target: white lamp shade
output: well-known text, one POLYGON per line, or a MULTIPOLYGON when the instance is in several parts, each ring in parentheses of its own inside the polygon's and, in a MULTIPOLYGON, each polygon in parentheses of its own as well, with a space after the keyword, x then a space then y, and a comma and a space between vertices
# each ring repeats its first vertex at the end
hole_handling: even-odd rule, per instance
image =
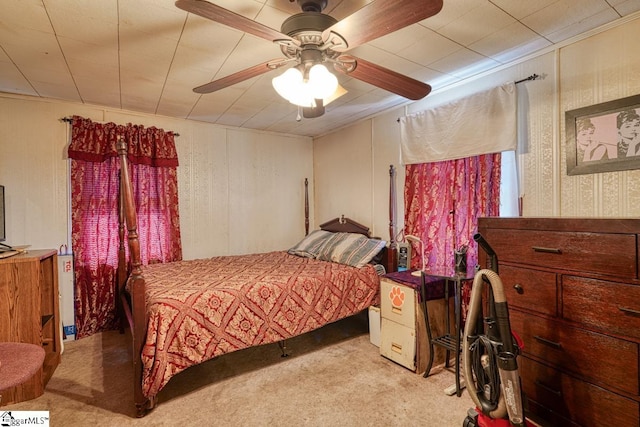
POLYGON ((292 93, 294 93, 295 89, 300 86, 303 82, 303 77, 301 72, 296 68, 290 68, 282 74, 272 79, 272 84, 277 93, 284 98, 288 100, 292 93))
POLYGON ((314 98, 319 99, 324 99, 330 97, 336 90, 338 86, 338 81, 335 75, 329 72, 325 66, 321 64, 315 64, 309 71, 309 80, 308 84, 312 87, 311 91, 314 98))
POLYGON ((330 98, 336 91, 338 87, 338 81, 334 74, 329 72, 325 66, 321 64, 315 64, 309 71, 309 77, 307 82, 303 81, 303 76, 299 69, 295 67, 289 69, 279 76, 272 79, 272 85, 278 94, 293 104, 304 107, 316 107, 315 99, 323 99, 330 98))

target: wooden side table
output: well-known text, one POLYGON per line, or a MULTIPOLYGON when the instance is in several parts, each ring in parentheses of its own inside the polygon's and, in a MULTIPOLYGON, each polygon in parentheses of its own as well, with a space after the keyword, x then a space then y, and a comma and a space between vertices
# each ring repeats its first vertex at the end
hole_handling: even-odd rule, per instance
POLYGON ((57 250, 33 250, 0 260, 0 323, 0 342, 29 343, 41 347, 44 352, 44 361, 40 363, 35 374, 25 381, 2 391, 2 399, 1 406, 33 399, 42 395, 45 387, 60 362, 61 356, 61 347, 59 315, 59 303, 57 250))
MULTIPOLYGON (((432 327, 429 321, 428 308, 426 304, 424 306, 425 314, 425 319, 427 319, 426 332, 431 354, 433 354, 435 345, 446 349, 445 362, 445 367, 449 367, 450 354, 452 351, 455 355, 455 386, 456 394, 459 398, 462 393, 460 382, 460 359, 462 323, 461 314, 462 283, 468 281, 473 280, 475 271, 472 269, 465 273, 458 273, 454 271, 441 270, 439 271, 434 269, 423 272, 422 277, 426 283, 435 279, 443 283, 443 290, 446 310, 445 317, 445 331, 443 334, 433 337, 432 327), (453 286, 454 294, 454 323, 452 328, 450 318, 449 307, 450 289, 453 286)), ((429 374, 434 362, 433 357, 430 357, 424 375, 425 379, 429 374)))

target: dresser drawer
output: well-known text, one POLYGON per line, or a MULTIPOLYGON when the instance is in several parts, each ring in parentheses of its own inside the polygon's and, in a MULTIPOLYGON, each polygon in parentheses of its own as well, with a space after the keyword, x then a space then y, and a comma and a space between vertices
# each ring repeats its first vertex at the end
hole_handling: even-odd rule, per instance
MULTIPOLYGON (((583 381, 574 378, 559 371, 521 356, 518 360, 523 390, 527 398, 557 414, 571 419, 581 426, 608 427, 614 426, 619 427, 638 427, 638 419, 640 411, 638 402, 629 399, 583 381)), ((554 420, 552 425, 567 425, 558 421, 554 420)))
POLYGON ((510 321, 513 331, 520 336, 524 344, 523 353, 531 355, 544 360, 562 369, 573 373, 588 380, 616 388, 633 395, 639 395, 638 370, 638 344, 605 335, 594 333, 581 329, 562 326, 555 320, 526 315, 513 309, 510 313, 510 321))
POLYGON ((500 278, 503 282, 505 294, 509 307, 517 307, 534 311, 553 316, 557 316, 557 297, 556 274, 551 272, 541 271, 509 266, 500 266, 500 278))
POLYGON ((563 317, 570 320, 591 325, 608 332, 640 339, 640 286, 619 283, 572 276, 563 276, 562 280, 563 310, 563 317))
POLYGON ((413 288, 389 280, 381 279, 381 317, 414 329, 416 318, 415 313, 416 307, 415 292, 413 288))
POLYGON ((415 363, 416 349, 416 334, 414 328, 410 328, 382 317, 381 322, 380 353, 381 355, 396 362, 401 365, 415 371, 416 367, 415 363))
POLYGON ((484 237, 498 255, 500 261, 505 261, 537 266, 603 274, 627 278, 637 278, 636 256, 636 235, 630 234, 574 232, 500 229, 486 229, 484 237))

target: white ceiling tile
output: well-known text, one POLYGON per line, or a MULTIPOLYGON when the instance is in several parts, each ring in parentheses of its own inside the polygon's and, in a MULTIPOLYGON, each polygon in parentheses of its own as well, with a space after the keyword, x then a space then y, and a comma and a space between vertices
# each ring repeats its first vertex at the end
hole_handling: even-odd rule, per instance
POLYGON ((634 12, 640 11, 640 1, 636 0, 621 0, 618 2, 614 2, 615 9, 621 16, 625 16, 634 12))
POLYGON ((604 2, 600 0, 581 0, 578 2, 575 0, 559 0, 522 19, 522 22, 538 34, 545 36, 562 31, 564 28, 569 27, 591 16, 611 8, 604 2))
POLYGON ((45 81, 30 80, 31 83, 35 88, 39 96, 49 98, 80 102, 81 100, 73 82, 66 82, 63 77, 57 78, 53 76, 45 81))
POLYGON ((531 53, 541 48, 552 44, 538 35, 525 26, 518 22, 515 22, 510 25, 477 41, 469 45, 471 49, 483 55, 504 63, 514 59, 531 53), (537 45, 537 49, 532 48, 537 45), (522 49, 526 47, 526 52, 522 49))
POLYGON ((114 90, 119 90, 119 68, 116 66, 111 64, 106 66, 103 64, 95 62, 87 62, 75 59, 68 60, 69 67, 72 71, 76 85, 79 80, 83 80, 88 85, 104 88, 109 87, 114 90), (97 80, 101 83, 99 85, 95 84, 97 80))
POLYGON ((74 39, 99 46, 105 44, 117 44, 118 28, 118 11, 116 2, 106 1, 98 1, 96 2, 80 2, 80 4, 75 3, 73 7, 65 6, 63 1, 61 6, 53 7, 52 3, 48 2, 52 7, 47 7, 47 11, 51 20, 53 28, 58 36, 74 39))
POLYGON ((568 25, 548 34, 546 36, 551 42, 558 43, 564 40, 590 30, 611 21, 612 20, 617 18, 616 12, 611 9, 603 9, 603 10, 593 15, 588 16, 581 20, 568 25))
POLYGON ((229 54, 233 49, 243 35, 243 33, 225 26, 194 15, 190 15, 180 39, 181 46, 185 46, 214 54, 229 54))
POLYGON ((27 29, 53 33, 47 13, 42 1, 38 0, 2 0, 2 14, 3 20, 0 30, 12 27, 23 27, 27 29))
POLYGON ((255 19, 258 22, 274 30, 279 31, 281 30, 282 23, 292 15, 276 8, 268 6, 264 6, 260 11, 255 19))
POLYGON ((76 78, 75 82, 77 86, 83 103, 98 105, 103 105, 120 108, 120 87, 116 77, 116 81, 112 82, 106 79, 110 78, 105 74, 89 78, 83 77, 76 78), (101 78, 102 85, 96 85, 95 82, 97 78, 101 78))
POLYGON ((459 50, 461 46, 453 41, 437 33, 430 33, 425 37, 416 41, 407 48, 397 52, 398 56, 425 66, 444 58, 459 50))
POLYGON ((497 61, 494 61, 480 55, 465 48, 462 48, 452 54, 434 63, 430 64, 430 67, 440 72, 460 77, 462 74, 467 75, 469 69, 475 69, 477 64, 483 63, 488 63, 492 65, 490 68, 500 65, 497 61))
POLYGON ((94 44, 86 40, 74 39, 63 37, 58 37, 59 44, 64 53, 65 59, 69 62, 73 61, 78 62, 95 64, 104 68, 118 68, 118 52, 117 37, 115 43, 111 44, 106 43, 99 45, 94 44))
POLYGON ((437 14, 420 22, 421 25, 431 29, 437 30, 457 20, 466 14, 471 13, 476 8, 485 3, 490 3, 488 2, 482 2, 475 0, 444 0, 442 10, 437 14))
MULTIPOLYGON (((319 135, 390 108, 408 103, 406 99, 338 72, 339 82, 348 92, 327 106, 325 116, 296 121, 297 108, 280 98, 271 87, 271 79, 285 70, 272 71, 207 95, 194 94, 194 87, 270 60, 283 58, 280 48, 271 42, 178 9, 171 0, 0 0, 0 91, 61 99, 209 122, 304 135, 319 135)), ((543 0, 532 2, 504 0, 445 0, 443 9, 437 15, 346 52, 429 84, 434 90, 504 63, 516 60, 543 48, 640 10, 640 0, 543 0)), ((278 31, 284 20, 300 11, 299 4, 287 0, 210 0, 218 5, 278 31)), ((330 0, 326 11, 340 21, 368 4, 372 0, 330 0)))
POLYGON ((399 30, 369 42, 368 45, 377 47, 392 53, 396 53, 405 49, 414 44, 417 40, 421 40, 427 38, 432 35, 433 31, 421 25, 415 25, 399 30))
MULTIPOLYGON (((38 95, 30 83, 11 62, 2 60, 0 58, 0 76, 3 76, 0 80, 0 92, 3 92, 20 94, 37 96, 38 95)), ((4 52, 0 51, 0 57, 4 56, 4 52)))
POLYGON ((448 38, 462 45, 466 46, 492 34, 514 23, 515 19, 499 8, 488 2, 481 2, 478 6, 440 28, 438 32, 448 38))
POLYGON ((525 1, 501 0, 492 0, 492 3, 503 10, 508 11, 508 13, 516 19, 520 20, 558 1, 559 0, 547 0, 525 1))

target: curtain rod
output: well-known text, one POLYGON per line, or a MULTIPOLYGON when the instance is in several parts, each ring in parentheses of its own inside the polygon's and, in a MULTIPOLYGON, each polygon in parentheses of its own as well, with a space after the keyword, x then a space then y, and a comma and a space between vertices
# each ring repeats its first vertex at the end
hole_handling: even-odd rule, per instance
POLYGON ((540 76, 536 74, 533 74, 528 77, 517 81, 515 81, 515 84, 523 83, 524 82, 534 80, 536 80, 541 77, 540 76))
MULTIPOLYGON (((70 123, 72 122, 72 118, 68 117, 64 117, 60 119, 60 121, 70 123)), ((177 137, 181 136, 179 135, 181 134, 173 132, 173 135, 177 137)))

